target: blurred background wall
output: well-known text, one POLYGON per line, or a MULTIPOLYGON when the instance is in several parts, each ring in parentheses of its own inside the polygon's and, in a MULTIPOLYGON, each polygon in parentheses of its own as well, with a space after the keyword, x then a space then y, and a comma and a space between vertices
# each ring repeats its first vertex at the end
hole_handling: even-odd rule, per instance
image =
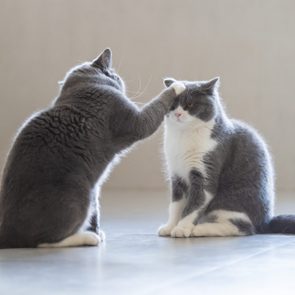
MULTIPOLYGON (((57 81, 62 79, 67 70, 76 64, 93 58, 107 46, 113 49, 114 65, 125 80, 128 87, 129 96, 139 103, 143 103, 149 100, 163 88, 162 78, 166 76, 189 80, 208 79, 218 75, 221 77, 221 93, 228 111, 233 117, 242 119, 253 125, 263 134, 271 149, 275 163, 278 189, 282 191, 291 191, 295 189, 295 137, 294 133, 295 117, 294 73, 295 45, 295 1, 291 0, 215 0, 202 1, 198 0, 130 0, 126 1, 70 0, 4 0, 0 0, 0 82, 1 87, 0 110, 0 165, 2 169, 5 158, 16 130, 31 113, 47 106, 58 92, 57 81)), ((161 131, 154 136, 136 147, 116 168, 106 186, 112 189, 162 189, 166 187, 161 156, 161 131)))

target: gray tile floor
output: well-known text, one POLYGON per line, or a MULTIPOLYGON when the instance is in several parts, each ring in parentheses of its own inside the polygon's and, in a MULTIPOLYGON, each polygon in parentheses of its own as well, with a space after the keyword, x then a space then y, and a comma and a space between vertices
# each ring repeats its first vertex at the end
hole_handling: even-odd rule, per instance
MULTIPOLYGON (((102 226, 107 236, 107 242, 98 248, 46 249, 0 250, 0 295, 13 294, 132 294, 184 294, 242 294, 295 294, 295 236, 269 235, 235 238, 204 238, 182 239, 159 238, 155 233, 157 228, 165 219, 167 214, 165 193, 147 192, 104 192, 102 206, 102 226)), ((295 213, 295 192, 294 195, 280 195, 277 213, 295 213)))

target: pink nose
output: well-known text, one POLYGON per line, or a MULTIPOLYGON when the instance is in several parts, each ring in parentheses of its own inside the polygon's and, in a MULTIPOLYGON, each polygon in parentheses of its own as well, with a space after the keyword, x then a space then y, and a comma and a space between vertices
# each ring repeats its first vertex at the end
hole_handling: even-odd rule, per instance
POLYGON ((182 113, 178 112, 175 112, 175 116, 178 118, 181 117, 182 113))

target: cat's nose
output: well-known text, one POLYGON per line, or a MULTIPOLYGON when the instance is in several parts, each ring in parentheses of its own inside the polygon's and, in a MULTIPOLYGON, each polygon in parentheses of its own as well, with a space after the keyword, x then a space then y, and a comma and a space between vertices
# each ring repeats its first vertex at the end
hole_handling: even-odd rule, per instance
POLYGON ((175 116, 178 118, 180 118, 182 114, 183 113, 177 112, 175 112, 175 116))

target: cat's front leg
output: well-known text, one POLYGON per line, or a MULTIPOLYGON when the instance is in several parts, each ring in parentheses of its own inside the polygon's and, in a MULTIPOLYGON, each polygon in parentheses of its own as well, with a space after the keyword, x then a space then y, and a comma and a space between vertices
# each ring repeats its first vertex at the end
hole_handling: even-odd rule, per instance
POLYGON ((99 221, 99 217, 98 211, 94 211, 91 216, 88 228, 87 227, 87 231, 96 233, 100 238, 102 242, 103 241, 105 240, 105 233, 100 228, 99 221))
POLYGON ((185 195, 187 192, 187 184, 180 177, 174 176, 171 181, 171 202, 169 205, 169 215, 167 223, 159 227, 158 232, 159 236, 170 236, 173 229, 177 224, 181 218, 183 210, 185 206, 186 202, 185 195))
POLYGON ((167 223, 160 226, 158 230, 158 235, 161 236, 170 236, 173 229, 181 218, 181 214, 184 208, 185 204, 185 200, 184 198, 178 201, 172 201, 169 205, 169 215, 167 223))
POLYGON ((187 203, 182 213, 182 219, 178 223, 173 229, 171 233, 171 237, 181 238, 182 237, 190 237, 196 221, 197 221, 201 214, 205 209, 208 205, 212 199, 212 195, 204 189, 204 178, 200 172, 196 170, 191 170, 189 178, 189 187, 187 203))

